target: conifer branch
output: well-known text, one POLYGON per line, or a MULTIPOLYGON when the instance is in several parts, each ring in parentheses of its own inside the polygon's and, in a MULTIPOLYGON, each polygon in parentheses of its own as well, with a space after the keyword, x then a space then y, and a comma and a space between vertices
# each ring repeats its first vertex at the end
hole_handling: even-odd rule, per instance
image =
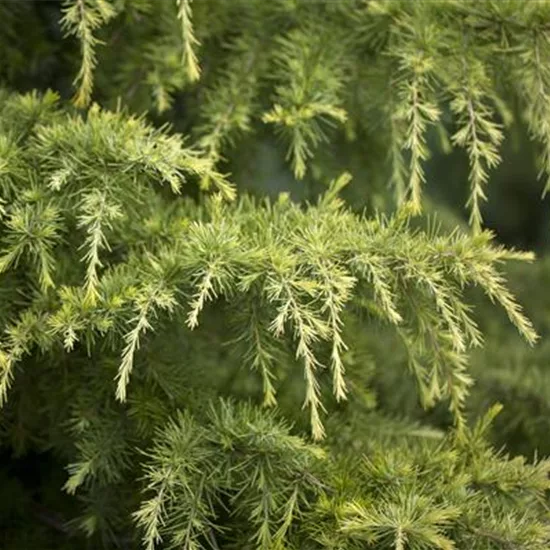
POLYGON ((13 382, 14 376, 14 368, 24 355, 29 353, 34 344, 38 343, 42 346, 47 346, 48 335, 47 334, 43 316, 31 311, 25 311, 21 315, 18 321, 6 329, 5 339, 7 344, 0 348, 0 408, 6 404, 8 397, 8 392, 13 382))
POLYGON ((7 352, 3 350, 0 350, 0 406, 3 406, 6 402, 8 398, 8 392, 13 382, 14 376, 14 366, 19 355, 22 355, 23 351, 16 350, 15 354, 11 351, 7 352))
MULTIPOLYGON (((484 190, 489 178, 488 170, 497 166, 501 160, 498 149, 503 139, 502 127, 494 121, 494 113, 484 100, 484 91, 492 88, 485 69, 480 60, 470 59, 471 54, 463 52, 462 57, 462 72, 458 78, 464 84, 456 90, 450 105, 451 109, 456 116, 461 127, 451 138, 452 142, 466 149, 468 153, 470 168, 469 176, 471 189, 467 205, 470 209, 470 215, 469 222, 476 234, 481 231, 482 220, 480 203, 486 200, 486 195, 484 190)), ((451 82, 450 89, 456 88, 451 82)))
POLYGON ((263 406, 272 407, 276 405, 276 390, 273 383, 275 376, 273 372, 276 365, 276 355, 277 349, 275 343, 271 341, 272 337, 261 316, 258 305, 253 301, 249 307, 244 309, 243 313, 245 329, 236 341, 243 341, 248 344, 244 356, 245 361, 249 362, 251 367, 259 372, 262 378, 263 394, 263 406))
POLYGON ((151 462, 145 469, 146 492, 155 494, 148 500, 143 501, 139 510, 133 514, 133 518, 144 533, 142 541, 146 548, 153 550, 163 541, 163 536, 168 530, 171 542, 187 550, 197 550, 203 547, 197 540, 210 526, 210 517, 213 513, 204 499, 208 490, 209 450, 202 430, 190 418, 180 414, 175 420, 167 424, 163 432, 159 432, 156 446, 149 455, 151 462), (174 518, 170 517, 168 522, 166 517, 175 514, 174 518))
POLYGON ((390 129, 390 143, 388 151, 388 157, 390 162, 391 170, 390 185, 393 187, 397 206, 403 206, 407 195, 407 168, 403 153, 403 148, 402 146, 404 142, 402 126, 403 126, 403 121, 400 116, 395 110, 394 102, 389 102, 386 115, 389 121, 390 129))
POLYGON ((305 176, 307 163, 313 156, 315 147, 328 139, 325 128, 333 126, 335 122, 344 123, 347 119, 347 112, 340 105, 339 94, 344 82, 344 76, 338 65, 339 47, 332 43, 333 51, 329 50, 328 45, 321 42, 323 36, 314 34, 317 30, 313 27, 306 32, 301 31, 295 32, 279 40, 278 71, 286 85, 277 87, 277 98, 271 110, 262 115, 262 122, 275 124, 277 130, 288 142, 287 158, 291 163, 295 177, 300 180, 305 176))
POLYGON ((546 61, 550 54, 550 45, 547 29, 534 28, 528 35, 528 39, 520 45, 520 65, 516 68, 520 90, 525 99, 525 114, 531 135, 542 144, 541 163, 539 177, 546 173, 547 179, 543 192, 543 197, 550 188, 550 125, 548 121, 550 90, 550 71, 548 71, 546 61))
MULTIPOLYGON (((406 212, 391 219, 363 220, 338 207, 333 198, 303 212, 283 202, 265 208, 248 201, 241 202, 236 208, 223 207, 218 199, 209 204, 210 222, 192 222, 182 235, 158 257, 138 254, 132 261, 142 263, 143 279, 136 282, 142 289, 134 300, 136 309, 132 329, 126 333, 122 361, 117 378, 117 398, 123 401, 137 348, 144 333, 153 329, 153 320, 160 310, 172 311, 178 302, 175 296, 183 286, 191 296, 187 323, 192 329, 198 322, 198 317, 206 302, 222 298, 232 303, 235 299, 264 300, 276 310, 269 329, 278 347, 288 327, 295 344, 294 352, 303 365, 306 386, 304 403, 309 409, 315 438, 322 438, 320 370, 324 367, 320 354, 323 341, 330 343, 334 390, 340 399, 345 396, 342 353, 346 346, 342 334, 344 305, 355 300, 359 303, 371 292, 382 316, 393 324, 415 327, 412 338, 426 340, 412 364, 427 405, 449 397, 456 420, 461 423, 462 405, 471 381, 465 372, 465 353, 480 342, 480 333, 463 301, 462 289, 469 284, 478 285, 506 310, 512 322, 529 342, 537 338, 532 327, 511 295, 495 265, 506 259, 528 259, 524 255, 491 246, 488 233, 472 239, 465 236, 436 237, 409 230, 406 212), (169 272, 174 279, 168 287, 162 282, 169 272), (414 365, 425 361, 432 366, 426 370, 414 365), (152 276, 148 274, 152 265, 162 270, 152 276), (417 303, 412 303, 413 295, 418 295, 417 303), (258 238, 264 245, 258 250, 258 238)), ((52 324, 65 332, 65 344, 70 331, 99 330, 89 311, 105 306, 98 302, 82 317, 69 308, 63 315, 54 314, 52 324)), ((265 397, 272 396, 270 359, 255 328, 251 327, 256 336, 251 357, 263 371, 265 397)), ((123 308, 101 331, 116 331, 125 317, 123 308)))
POLYGON ((191 82, 197 81, 200 77, 200 68, 195 50, 200 44, 195 35, 192 20, 192 12, 191 5, 193 0, 176 0, 178 7, 178 17, 181 23, 181 37, 183 53, 182 54, 182 62, 185 68, 188 77, 191 82))
POLYGON ((421 211, 421 189, 425 181, 423 162, 427 160, 429 152, 426 142, 426 132, 429 125, 434 123, 440 118, 440 112, 436 105, 425 97, 428 82, 426 76, 421 73, 414 75, 411 81, 403 84, 401 90, 400 118, 407 122, 407 132, 403 145, 404 149, 410 152, 409 173, 409 199, 416 213, 421 211))
POLYGON ((394 495, 399 499, 404 499, 396 502, 389 499, 372 507, 365 507, 358 503, 352 503, 347 506, 345 511, 347 518, 342 523, 341 528, 343 532, 375 544, 389 539, 396 550, 405 550, 408 546, 414 548, 426 547, 441 550, 454 550, 454 543, 444 535, 444 529, 451 524, 458 514, 458 510, 451 507, 438 506, 427 498, 419 497, 409 493, 404 495, 394 495))
POLYGON ((73 100, 77 107, 87 107, 91 100, 93 89, 94 71, 97 64, 96 47, 102 44, 94 34, 98 29, 116 15, 116 11, 108 0, 68 0, 65 6, 61 24, 67 34, 75 36, 80 41, 81 57, 81 65, 73 84, 78 88, 73 100))
MULTIPOLYGON (((295 358, 303 360, 306 389, 304 407, 310 407, 310 420, 314 439, 321 439, 324 435, 324 431, 320 417, 320 410, 322 406, 320 398, 320 387, 315 372, 321 365, 314 352, 312 346, 321 338, 325 338, 329 327, 312 312, 300 306, 294 295, 292 284, 283 276, 278 280, 273 280, 268 288, 268 295, 270 299, 279 301, 278 314, 273 320, 270 329, 278 338, 284 333, 286 323, 290 322, 294 328, 293 337, 296 342, 295 358)), ((315 285, 305 283, 303 287, 306 292, 315 285)))
POLYGON ((109 245, 104 232, 111 229, 113 221, 122 217, 122 213, 118 205, 111 205, 107 204, 105 195, 98 191, 85 196, 82 202, 82 207, 83 213, 80 217, 79 223, 79 227, 86 228, 87 234, 86 240, 81 247, 87 249, 82 259, 87 263, 85 289, 86 295, 85 299, 93 303, 97 300, 99 279, 97 271, 102 265, 99 255, 100 250, 105 248, 109 250, 109 245))
POLYGON ((117 381, 116 398, 122 402, 126 401, 126 394, 130 376, 134 365, 134 357, 136 352, 140 346, 140 339, 144 333, 152 329, 150 318, 156 316, 156 308, 172 311, 176 304, 175 298, 171 292, 165 288, 163 283, 156 284, 148 284, 136 300, 136 314, 132 321, 134 325, 132 329, 124 336, 125 347, 122 353, 121 363, 115 380, 117 381))
POLYGON ((14 205, 6 222, 8 231, 4 239, 4 253, 0 258, 0 273, 4 272, 14 265, 16 268, 21 258, 28 259, 37 272, 40 286, 44 291, 54 286, 53 275, 55 268, 55 262, 52 252, 53 246, 59 241, 60 225, 59 213, 53 204, 44 204, 39 202, 35 204, 14 205))

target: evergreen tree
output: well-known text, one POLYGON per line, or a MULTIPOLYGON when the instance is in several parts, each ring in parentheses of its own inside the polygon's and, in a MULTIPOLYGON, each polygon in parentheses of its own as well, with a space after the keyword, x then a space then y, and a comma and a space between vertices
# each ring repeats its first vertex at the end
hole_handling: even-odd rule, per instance
POLYGON ((8 550, 64 548, 318 550, 545 550, 550 547, 548 427, 550 415, 547 364, 548 304, 543 300, 549 264, 487 229, 489 181, 499 196, 498 167, 507 157, 506 142, 523 133, 533 146, 539 194, 550 190, 550 2, 503 0, 425 2, 358 0, 85 0, 12 2, 0 0, 0 332, 0 548, 8 550), (449 159, 459 158, 458 188, 451 177, 435 177, 449 159), (437 202, 443 194, 453 209, 437 202))

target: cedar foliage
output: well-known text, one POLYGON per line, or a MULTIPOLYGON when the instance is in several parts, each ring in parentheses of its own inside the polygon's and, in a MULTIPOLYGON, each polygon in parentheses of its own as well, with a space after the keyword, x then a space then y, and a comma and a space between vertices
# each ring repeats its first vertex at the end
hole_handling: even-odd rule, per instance
POLYGON ((545 435, 550 407, 545 374, 548 313, 543 303, 531 304, 525 272, 543 289, 549 262, 533 263, 534 254, 502 245, 484 225, 483 210, 490 178, 503 159, 502 142, 522 124, 536 147, 543 191, 549 189, 550 130, 548 124, 550 3, 513 0, 444 2, 272 0, 69 0, 65 2, 0 2, 0 80, 0 448, 1 548, 253 549, 544 550, 550 545, 548 499, 550 465, 545 435), (431 156, 461 149, 467 166, 466 226, 441 213, 444 225, 424 217, 431 156), (262 146, 286 159, 284 177, 292 180, 292 192, 272 193, 250 181, 261 168, 262 146), (517 289, 537 321, 533 325, 510 289, 517 289))

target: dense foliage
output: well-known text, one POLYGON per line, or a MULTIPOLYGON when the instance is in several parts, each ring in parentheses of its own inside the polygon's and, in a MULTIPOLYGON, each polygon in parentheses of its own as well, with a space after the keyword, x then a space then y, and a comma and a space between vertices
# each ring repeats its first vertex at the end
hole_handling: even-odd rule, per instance
POLYGON ((446 2, 265 0, 40 0, 0 4, 0 361, 0 549, 212 549, 543 550, 550 546, 548 429, 550 421, 547 281, 549 262, 509 245, 530 241, 519 231, 508 241, 484 227, 488 184, 504 193, 497 166, 511 156, 505 141, 524 134, 534 154, 521 162, 540 174, 537 196, 550 186, 550 3, 514 0, 446 2), (457 176, 435 177, 459 154, 457 176))

